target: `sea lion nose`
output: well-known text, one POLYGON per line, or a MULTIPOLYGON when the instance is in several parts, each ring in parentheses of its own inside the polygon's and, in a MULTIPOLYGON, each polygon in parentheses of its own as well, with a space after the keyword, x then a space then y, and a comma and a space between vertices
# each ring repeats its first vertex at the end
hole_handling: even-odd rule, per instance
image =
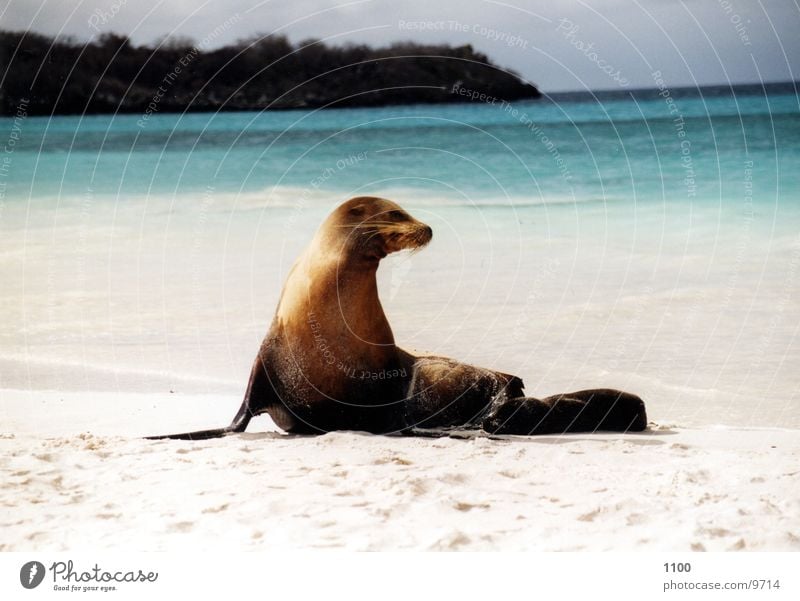
POLYGON ((426 225, 424 229, 426 235, 429 240, 433 238, 432 237, 433 232, 431 227, 426 225))

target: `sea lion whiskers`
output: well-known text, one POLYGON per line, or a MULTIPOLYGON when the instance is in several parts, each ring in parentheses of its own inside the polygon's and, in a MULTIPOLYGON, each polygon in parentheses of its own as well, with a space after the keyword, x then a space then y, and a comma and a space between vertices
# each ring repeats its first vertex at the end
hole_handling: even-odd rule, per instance
POLYGON ((356 229, 375 226, 386 226, 393 225, 397 222, 390 221, 386 221, 366 220, 356 224, 339 224, 335 225, 335 227, 356 229))
POLYGON ((432 231, 430 227, 418 221, 407 223, 401 223, 395 224, 394 231, 390 231, 389 236, 387 241, 396 246, 396 250, 410 249, 413 250, 420 250, 430 242, 432 238, 432 231))
POLYGON ((350 229, 355 237, 357 248, 365 248, 373 244, 375 239, 379 237, 383 256, 388 252, 395 252, 406 249, 419 249, 423 247, 430 241, 432 234, 432 228, 404 214, 402 221, 395 220, 391 221, 367 219, 355 224, 337 224, 336 227, 350 229))

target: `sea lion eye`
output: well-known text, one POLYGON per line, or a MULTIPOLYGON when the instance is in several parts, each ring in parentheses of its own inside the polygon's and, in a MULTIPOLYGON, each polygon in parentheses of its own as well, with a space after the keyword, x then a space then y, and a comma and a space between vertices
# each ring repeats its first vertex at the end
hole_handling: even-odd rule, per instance
POLYGON ((406 219, 406 218, 405 214, 401 211, 394 210, 389 212, 389 217, 396 220, 401 221, 406 219))
POLYGON ((362 216, 364 213, 364 208, 361 204, 357 206, 353 207, 348 210, 348 214, 352 216, 362 216))

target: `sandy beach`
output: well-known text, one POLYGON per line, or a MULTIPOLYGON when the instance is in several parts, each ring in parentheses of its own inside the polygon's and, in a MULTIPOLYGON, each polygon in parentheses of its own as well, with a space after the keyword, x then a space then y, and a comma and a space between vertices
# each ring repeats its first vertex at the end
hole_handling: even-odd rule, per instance
POLYGON ((259 418, 247 434, 200 442, 142 440, 142 435, 225 423, 238 398, 212 395, 28 392, 1 390, 0 405, 3 414, 0 453, 3 551, 190 550, 262 550, 327 548, 357 550, 656 550, 661 551, 800 550, 800 432, 780 429, 683 428, 653 423, 645 433, 489 438, 402 438, 343 432, 314 437, 285 436, 274 431, 268 419, 259 418))

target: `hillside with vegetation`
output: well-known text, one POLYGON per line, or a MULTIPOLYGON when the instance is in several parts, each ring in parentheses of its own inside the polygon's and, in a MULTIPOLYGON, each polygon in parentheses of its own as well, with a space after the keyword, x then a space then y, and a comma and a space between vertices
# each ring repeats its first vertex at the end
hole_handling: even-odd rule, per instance
POLYGON ((468 95, 454 93, 454 89, 467 90, 475 97, 481 94, 506 101, 539 97, 539 91, 516 74, 492 64, 488 57, 468 45, 459 47, 400 43, 378 49, 360 45, 331 46, 312 40, 294 44, 281 35, 257 38, 214 49, 200 49, 189 40, 174 40, 157 45, 134 46, 127 37, 107 33, 88 43, 25 32, 0 32, 0 70, 4 76, 0 89, 0 113, 11 116, 25 100, 28 114, 73 114, 165 112, 375 106, 394 104, 460 102, 470 101, 468 95))

